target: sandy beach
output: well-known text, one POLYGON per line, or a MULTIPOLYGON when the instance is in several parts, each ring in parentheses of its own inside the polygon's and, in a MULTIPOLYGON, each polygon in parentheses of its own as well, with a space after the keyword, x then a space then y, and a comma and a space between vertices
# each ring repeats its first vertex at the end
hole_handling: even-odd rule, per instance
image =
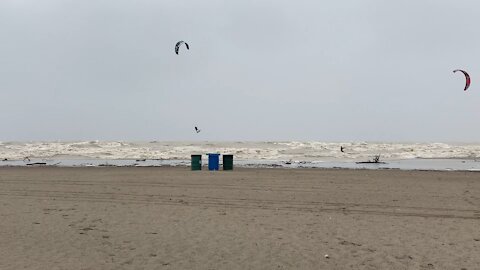
POLYGON ((1 167, 0 175, 0 269, 480 269, 480 173, 384 170, 295 169, 238 169, 228 172, 191 171, 187 168, 26 168, 1 167))

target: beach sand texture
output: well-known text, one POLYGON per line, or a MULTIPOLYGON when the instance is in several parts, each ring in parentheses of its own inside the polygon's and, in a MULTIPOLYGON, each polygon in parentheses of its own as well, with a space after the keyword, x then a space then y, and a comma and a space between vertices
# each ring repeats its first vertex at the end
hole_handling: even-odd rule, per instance
POLYGON ((191 171, 187 168, 14 168, 2 167, 0 173, 0 269, 473 269, 480 269, 480 173, 383 170, 288 169, 238 169, 228 172, 191 171))

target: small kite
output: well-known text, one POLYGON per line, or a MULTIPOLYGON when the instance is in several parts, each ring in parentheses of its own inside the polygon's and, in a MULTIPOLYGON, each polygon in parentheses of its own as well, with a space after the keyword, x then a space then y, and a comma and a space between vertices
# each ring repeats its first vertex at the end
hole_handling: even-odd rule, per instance
POLYGON ((200 133, 202 131, 195 126, 195 129, 196 133, 200 133))
POLYGON ((182 44, 186 44, 185 45, 187 49, 188 50, 189 50, 189 46, 188 43, 187 43, 183 41, 178 41, 175 46, 175 53, 178 55, 180 47, 182 44))
POLYGON ((466 81, 465 87, 464 90, 465 91, 468 89, 471 83, 471 80, 469 75, 466 71, 458 69, 453 71, 455 73, 459 71, 463 73, 465 77, 466 81))

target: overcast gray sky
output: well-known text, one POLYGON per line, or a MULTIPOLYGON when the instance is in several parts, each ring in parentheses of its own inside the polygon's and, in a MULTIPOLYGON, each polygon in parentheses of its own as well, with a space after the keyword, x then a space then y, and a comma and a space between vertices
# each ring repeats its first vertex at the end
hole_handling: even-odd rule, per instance
POLYGON ((374 0, 311 1, 253 0, 232 1, 216 0, 74 0, 0 0, 0 140, 233 140, 408 141, 480 141, 480 36, 477 29, 480 24, 480 0, 414 0, 396 1, 374 0), (457 68, 469 70, 473 84, 467 92, 463 91, 464 77, 451 71, 457 68), (190 52, 182 48, 179 56, 174 53, 174 45, 179 39, 190 43, 190 52), (199 135, 192 130, 195 124, 204 130, 199 135))

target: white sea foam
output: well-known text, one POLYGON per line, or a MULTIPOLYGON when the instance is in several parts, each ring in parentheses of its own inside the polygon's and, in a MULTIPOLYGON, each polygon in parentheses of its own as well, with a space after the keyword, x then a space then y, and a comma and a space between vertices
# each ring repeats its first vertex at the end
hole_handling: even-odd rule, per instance
POLYGON ((419 158, 458 159, 456 158, 471 159, 480 158, 480 144, 415 143, 381 143, 359 142, 344 142, 340 143, 311 141, 307 142, 294 141, 286 142, 134 142, 112 141, 79 141, 77 142, 0 142, 0 159, 19 160, 25 157, 44 158, 73 158, 114 159, 149 159, 172 160, 184 160, 189 159, 191 154, 219 153, 226 154, 233 154, 236 159, 251 160, 280 161, 306 161, 311 162, 352 161, 367 160, 380 153, 382 160, 401 160, 419 158), (344 152, 340 152, 340 145, 345 148, 344 152))

